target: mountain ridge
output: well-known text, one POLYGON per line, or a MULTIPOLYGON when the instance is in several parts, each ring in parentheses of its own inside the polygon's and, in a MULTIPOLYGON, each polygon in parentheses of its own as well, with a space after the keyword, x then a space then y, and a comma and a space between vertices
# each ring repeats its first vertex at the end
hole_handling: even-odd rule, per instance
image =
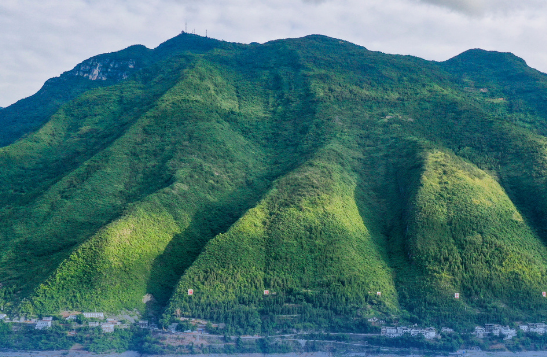
POLYGON ((343 331, 368 331, 372 316, 392 321, 418 321, 447 326, 543 317, 546 300, 541 295, 547 283, 546 162, 547 76, 530 68, 514 55, 472 49, 444 62, 374 52, 348 42, 319 35, 247 45, 182 34, 151 50, 138 46, 85 60, 71 71, 80 81, 104 83, 94 88, 70 86, 71 98, 38 114, 47 121, 0 130, 0 134, 26 131, 24 136, 0 149, 0 217, 0 281, 16 288, 11 308, 26 314, 52 313, 64 310, 99 309, 113 312, 132 308, 166 322, 189 316, 220 322, 241 333, 273 332, 292 328, 343 331))

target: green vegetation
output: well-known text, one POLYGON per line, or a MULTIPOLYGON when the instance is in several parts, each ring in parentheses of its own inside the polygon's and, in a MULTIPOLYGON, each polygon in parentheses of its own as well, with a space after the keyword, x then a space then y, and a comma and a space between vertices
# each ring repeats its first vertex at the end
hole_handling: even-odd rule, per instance
POLYGON ((241 333, 260 333, 262 322, 259 316, 272 316, 263 322, 268 331, 295 321, 322 328, 342 327, 344 323, 349 325, 364 324, 361 320, 368 310, 375 308, 387 313, 397 310, 396 293, 390 269, 382 258, 382 254, 360 216, 354 197, 355 181, 336 161, 341 156, 332 149, 327 149, 315 158, 278 181, 264 200, 244 215, 227 233, 219 235, 206 246, 204 251, 183 276, 171 301, 169 313, 177 315, 196 316, 219 321, 228 321, 231 327, 242 329, 241 333), (376 291, 382 291, 386 298, 376 298, 376 291), (338 321, 335 316, 341 316, 351 321, 338 321), (188 288, 197 291, 191 296, 187 295, 188 288), (264 295, 264 290, 269 290, 271 295, 264 295))
MULTIPOLYGON (((29 115, 13 128, 0 130, 10 145, 0 148, 0 302, 9 313, 52 314, 64 310, 139 311, 166 324, 190 316, 226 324, 226 333, 274 333, 280 331, 376 331, 367 321, 371 316, 388 321, 418 322, 464 329, 474 324, 545 318, 547 279, 547 76, 530 68, 514 55, 474 50, 442 63, 372 52, 348 42, 317 36, 247 45, 233 44, 183 33, 151 51, 139 45, 94 59, 135 62, 126 74, 114 73, 99 86, 84 77, 66 74, 42 91, 64 91, 66 96, 45 108, 29 100, 2 110, 0 120, 16 109, 29 115)), ((96 351, 121 348, 127 341, 122 338, 96 347, 96 351)), ((252 348, 259 350, 283 350, 264 341, 252 348)))
POLYGON ((9 324, 4 323, 0 320, 0 349, 7 350, 29 351, 68 350, 76 344, 80 345, 88 351, 96 353, 115 352, 123 352, 129 350, 138 351, 144 353, 162 353, 166 349, 159 345, 158 340, 147 331, 135 328, 131 329, 118 329, 117 327, 113 333, 103 333, 100 327, 91 328, 87 327, 81 327, 76 330, 71 331, 77 334, 73 335, 66 334, 72 330, 68 326, 55 323, 53 327, 46 330, 36 330, 31 326, 19 326, 17 331, 12 331, 9 324))

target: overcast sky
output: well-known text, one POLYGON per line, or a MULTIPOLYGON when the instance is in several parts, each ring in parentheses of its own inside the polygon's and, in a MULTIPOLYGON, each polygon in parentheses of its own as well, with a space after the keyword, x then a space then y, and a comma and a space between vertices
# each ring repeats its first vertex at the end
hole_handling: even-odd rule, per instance
POLYGON ((320 34, 347 40, 373 50, 397 54, 409 54, 432 60, 446 60, 470 48, 480 48, 514 53, 523 58, 534 68, 547 72, 547 1, 541 0, 195 0, 0 0, 0 106, 6 106, 37 91, 47 79, 61 74, 87 58, 101 53, 117 51, 133 44, 141 44, 153 48, 184 30, 186 21, 190 31, 216 38, 237 42, 264 42, 275 39, 320 34))

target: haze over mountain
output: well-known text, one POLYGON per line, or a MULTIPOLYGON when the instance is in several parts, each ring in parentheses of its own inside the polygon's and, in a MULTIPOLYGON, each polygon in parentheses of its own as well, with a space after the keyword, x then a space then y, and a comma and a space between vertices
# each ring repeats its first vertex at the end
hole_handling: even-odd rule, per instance
POLYGON ((245 333, 270 332, 287 326, 334 330, 366 330, 368 317, 397 318, 449 326, 463 322, 490 322, 544 317, 547 300, 541 295, 547 288, 547 75, 530 68, 515 55, 472 49, 443 63, 370 51, 345 41, 317 35, 250 45, 230 43, 183 33, 152 50, 139 46, 91 58, 49 82, 36 94, 0 111, 0 280, 4 287, 14 287, 11 309, 42 314, 68 310, 96 309, 113 312, 126 309, 170 317, 193 316, 224 323, 245 333))

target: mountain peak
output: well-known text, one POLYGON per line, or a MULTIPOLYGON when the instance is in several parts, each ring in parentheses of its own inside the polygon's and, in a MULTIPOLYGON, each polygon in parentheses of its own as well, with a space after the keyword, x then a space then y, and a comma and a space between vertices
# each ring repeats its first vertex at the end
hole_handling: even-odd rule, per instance
POLYGON ((502 66, 527 66, 526 62, 521 58, 509 52, 490 51, 477 48, 468 50, 442 63, 452 65, 483 67, 492 68, 502 66))

